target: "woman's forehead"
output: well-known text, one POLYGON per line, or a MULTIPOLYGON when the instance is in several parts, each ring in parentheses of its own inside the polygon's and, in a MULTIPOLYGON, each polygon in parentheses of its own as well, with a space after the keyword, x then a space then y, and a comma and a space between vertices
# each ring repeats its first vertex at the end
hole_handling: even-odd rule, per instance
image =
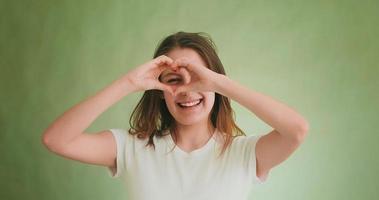
POLYGON ((176 59, 182 57, 186 57, 192 59, 201 59, 197 52, 194 50, 190 48, 175 48, 173 49, 167 53, 167 56, 173 58, 171 59, 176 59))
POLYGON ((167 53, 167 56, 173 59, 174 60, 183 57, 185 57, 193 62, 197 64, 204 65, 205 67, 205 63, 202 58, 198 53, 198 52, 190 48, 175 48, 167 53))

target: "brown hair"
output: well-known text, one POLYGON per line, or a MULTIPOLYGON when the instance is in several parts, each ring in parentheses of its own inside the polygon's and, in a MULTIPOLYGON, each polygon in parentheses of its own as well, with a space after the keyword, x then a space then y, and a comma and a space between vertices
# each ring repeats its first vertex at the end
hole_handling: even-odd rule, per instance
MULTIPOLYGON (((127 131, 133 135, 137 134, 138 138, 144 138, 149 137, 148 144, 147 142, 146 146, 152 145, 155 149, 153 139, 154 136, 160 137, 164 136, 163 131, 168 130, 174 134, 174 138, 176 138, 175 120, 168 110, 164 99, 160 98, 163 93, 161 90, 146 90, 131 115, 129 122, 131 128, 127 131)), ((213 71, 220 74, 226 75, 224 68, 217 54, 217 50, 216 46, 208 34, 204 32, 198 32, 194 33, 179 31, 164 38, 157 47, 154 54, 154 58, 166 54, 175 48, 191 48, 197 52, 205 62, 208 68, 213 71)), ((246 134, 236 125, 234 118, 234 112, 231 107, 229 98, 216 93, 215 94, 215 101, 209 117, 213 126, 221 132, 224 140, 221 155, 231 143, 234 137, 244 135, 246 134)))

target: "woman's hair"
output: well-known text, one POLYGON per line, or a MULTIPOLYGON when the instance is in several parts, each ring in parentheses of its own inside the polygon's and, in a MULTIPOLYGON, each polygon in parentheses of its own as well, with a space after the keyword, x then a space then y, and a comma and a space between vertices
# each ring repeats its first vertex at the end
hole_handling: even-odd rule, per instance
MULTIPOLYGON (((146 90, 131 115, 129 122, 131 128, 127 131, 131 134, 143 139, 150 137, 146 145, 147 146, 151 145, 155 148, 153 136, 162 137, 164 131, 169 130, 169 132, 174 134, 175 142, 177 137, 176 132, 176 125, 175 120, 169 111, 163 98, 161 98, 163 91, 155 89, 150 90, 146 90)), ((191 48, 197 52, 205 62, 208 68, 213 71, 220 74, 226 75, 224 68, 217 54, 217 49, 211 38, 207 33, 201 32, 193 33, 180 31, 170 35, 163 39, 155 50, 154 57, 155 58, 161 55, 165 55, 175 48, 191 48)), ((221 155, 231 143, 234 137, 244 135, 246 134, 236 125, 234 118, 234 112, 231 107, 229 98, 216 93, 215 94, 215 101, 209 117, 213 126, 220 131, 222 136, 225 141, 223 145, 221 155)))

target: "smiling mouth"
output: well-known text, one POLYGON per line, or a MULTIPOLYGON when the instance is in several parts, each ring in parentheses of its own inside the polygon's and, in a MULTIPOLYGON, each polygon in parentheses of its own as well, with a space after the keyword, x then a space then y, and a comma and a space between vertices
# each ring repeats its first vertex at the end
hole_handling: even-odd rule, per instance
POLYGON ((203 100, 203 98, 187 103, 177 103, 178 106, 185 109, 186 108, 190 108, 195 107, 201 104, 203 100))

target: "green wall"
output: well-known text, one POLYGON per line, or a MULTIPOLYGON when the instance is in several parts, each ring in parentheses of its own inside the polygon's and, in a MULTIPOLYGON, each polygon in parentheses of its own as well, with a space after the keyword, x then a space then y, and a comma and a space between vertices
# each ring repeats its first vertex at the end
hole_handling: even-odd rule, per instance
MULTIPOLYGON (((54 155, 41 144, 41 132, 57 117, 70 107, 98 91, 129 70, 150 59, 159 40, 171 33, 181 30, 192 32, 203 31, 209 33, 215 41, 228 76, 251 88, 271 96, 294 108, 310 122, 309 135, 301 147, 286 161, 272 169, 267 183, 253 189, 250 199, 289 199, 293 200, 344 199, 379 199, 378 121, 379 30, 379 1, 226 1, 222 3, 215 1, 52 1, 2 0, 0 4, 0 87, 1 91, 0 118, 0 199, 53 199, 57 200, 78 199, 102 200, 107 199, 121 199, 126 196, 121 180, 109 178, 105 167, 85 164, 54 155)), ((143 93, 136 93, 122 99, 99 117, 87 131, 93 132, 118 127, 128 128, 129 115, 143 93)), ((233 101, 238 123, 248 135, 267 133, 271 128, 246 109, 233 101)))

